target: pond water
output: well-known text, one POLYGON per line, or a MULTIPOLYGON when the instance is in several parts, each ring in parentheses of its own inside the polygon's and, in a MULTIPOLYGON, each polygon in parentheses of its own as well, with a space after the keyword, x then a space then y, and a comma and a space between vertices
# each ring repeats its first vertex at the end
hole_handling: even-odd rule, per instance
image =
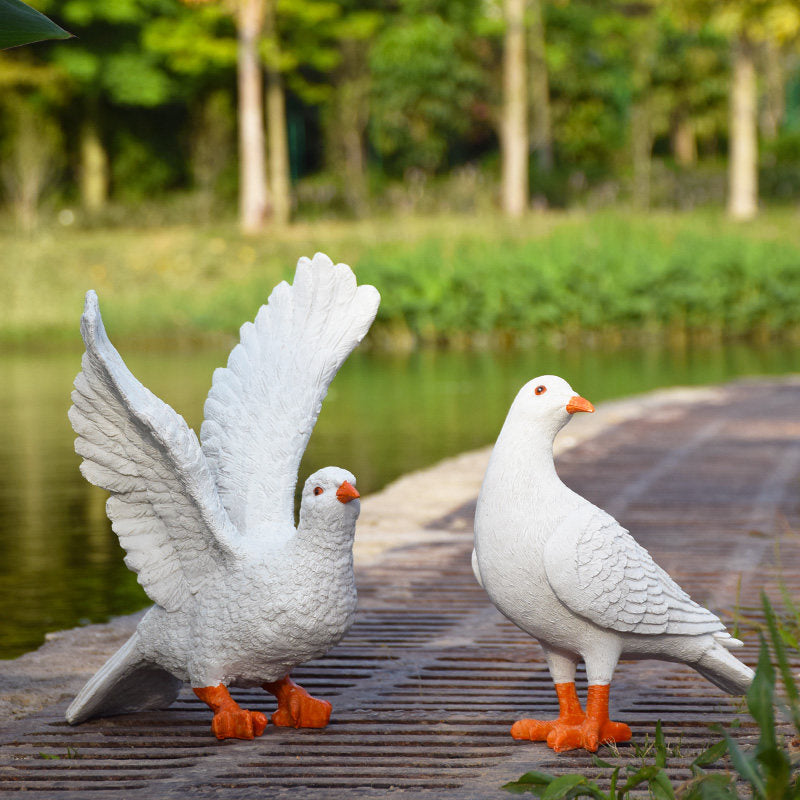
MULTIPOLYGON (((398 476, 463 451, 492 443, 518 387, 537 374, 557 373, 568 379, 576 390, 595 402, 670 385, 698 385, 753 374, 782 374, 800 369, 796 348, 772 345, 762 349, 739 345, 705 349, 631 348, 614 350, 541 348, 501 353, 420 352, 405 356, 355 354, 345 365, 331 388, 300 472, 300 481, 319 467, 335 463, 355 473, 361 493, 374 492, 398 476)), ((149 601, 123 563, 123 553, 104 514, 105 493, 87 483, 80 474, 67 415, 72 380, 79 369, 80 353, 0 354, 0 608, 0 658, 11 658, 40 645, 46 632, 104 619, 144 607, 149 601)), ((135 375, 198 429, 213 369, 226 361, 227 347, 197 351, 131 352, 120 349, 135 375)))

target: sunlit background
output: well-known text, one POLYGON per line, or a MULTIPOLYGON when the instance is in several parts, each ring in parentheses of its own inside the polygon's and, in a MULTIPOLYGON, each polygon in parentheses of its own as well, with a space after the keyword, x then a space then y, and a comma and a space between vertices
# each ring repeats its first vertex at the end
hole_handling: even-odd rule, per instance
POLYGON ((105 494, 81 478, 66 412, 81 353, 78 322, 86 289, 97 289, 108 333, 137 377, 199 428, 212 370, 224 364, 242 321, 252 318, 277 281, 291 277, 297 257, 322 250, 380 289, 383 299, 373 331, 333 384, 299 476, 331 463, 355 472, 361 492, 374 492, 399 475, 493 441, 518 386, 537 374, 557 372, 593 402, 671 385, 712 383, 746 375, 786 374, 800 367, 800 6, 780 0, 684 0, 594 3, 583 0, 63 0, 33 4, 77 38, 29 44, 0 52, 0 523, 0 657, 13 657, 40 644, 46 632, 138 609, 149 602, 129 571, 104 513, 105 494))

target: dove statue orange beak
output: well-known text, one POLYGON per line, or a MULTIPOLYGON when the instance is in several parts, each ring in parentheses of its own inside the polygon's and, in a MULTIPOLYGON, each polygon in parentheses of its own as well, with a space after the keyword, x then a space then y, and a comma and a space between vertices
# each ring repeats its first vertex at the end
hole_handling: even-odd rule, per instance
POLYGON ((584 412, 593 413, 595 409, 591 402, 580 396, 573 396, 568 403, 566 407, 567 412, 571 414, 578 412, 584 412))
POLYGON ((337 490, 336 495, 337 498, 341 503, 346 504, 352 500, 360 498, 359 492, 348 481, 344 481, 337 490))

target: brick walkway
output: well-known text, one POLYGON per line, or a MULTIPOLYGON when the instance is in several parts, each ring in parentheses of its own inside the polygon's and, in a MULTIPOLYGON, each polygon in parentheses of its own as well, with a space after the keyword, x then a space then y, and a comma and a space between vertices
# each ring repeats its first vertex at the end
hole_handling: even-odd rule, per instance
MULTIPOLYGON (((214 797, 366 798, 399 795, 426 798, 504 798, 500 785, 530 769, 597 773, 585 752, 555 755, 544 745, 512 741, 507 731, 516 717, 556 712, 555 696, 537 644, 496 613, 472 577, 469 562, 474 495, 486 460, 486 452, 459 458, 403 481, 364 504, 358 620, 344 641, 326 657, 297 669, 294 677, 315 695, 329 698, 335 707, 332 722, 324 731, 271 729, 255 742, 216 742, 209 733, 209 711, 187 691, 169 710, 102 720, 71 729, 62 721, 66 699, 0 728, 0 796, 107 798, 214 797), (399 506, 415 503, 414 486, 447 488, 454 487, 444 502, 420 501, 426 512, 404 518, 399 506)), ((571 487, 614 514, 694 598, 731 620, 738 602, 744 616, 758 620, 758 595, 763 588, 777 600, 779 579, 800 597, 800 381, 741 381, 690 399, 628 402, 647 411, 575 444, 558 457, 559 473, 571 487), (780 535, 783 577, 779 574, 775 547, 780 535)), ((621 663, 612 686, 612 715, 632 725, 635 741, 653 734, 655 719, 662 718, 667 739, 680 743, 680 756, 672 761, 673 778, 689 777, 688 764, 709 740, 708 723, 744 720, 739 735, 746 741, 753 733, 739 700, 728 698, 685 666, 653 662, 621 663)), ((115 625, 93 627, 30 657, 0 666, 0 685, 18 664, 32 674, 46 661, 50 680, 62 653, 86 648, 88 662, 102 660, 133 623, 125 619, 115 625)), ((247 707, 271 712, 272 698, 261 692, 233 691, 247 707)), ((756 659, 756 639, 750 635, 741 657, 752 665, 756 659)))

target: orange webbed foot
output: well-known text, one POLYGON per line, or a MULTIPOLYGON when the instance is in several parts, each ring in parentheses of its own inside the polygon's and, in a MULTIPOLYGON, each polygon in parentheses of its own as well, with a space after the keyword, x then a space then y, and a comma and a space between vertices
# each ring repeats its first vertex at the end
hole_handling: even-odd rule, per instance
POLYGON ((631 740, 632 734, 628 725, 610 720, 608 710, 610 687, 606 684, 595 684, 588 687, 586 720, 583 727, 581 746, 590 751, 595 752, 600 744, 625 742, 631 740))
POLYGON ((302 728, 323 728, 328 724, 333 706, 328 701, 312 697, 305 689, 294 683, 288 676, 278 681, 264 684, 265 690, 275 695, 278 701, 278 708, 271 717, 272 722, 275 726, 302 728))
POLYGON ((231 738, 251 740, 263 733, 268 723, 266 716, 262 713, 243 709, 233 700, 225 686, 220 685, 212 687, 194 688, 194 693, 214 711, 211 728, 216 738, 221 740, 231 738))
POLYGON ((264 731, 268 723, 267 717, 263 713, 239 708, 234 710, 223 710, 215 713, 211 726, 213 734, 220 740, 232 738, 249 740, 261 735, 264 731))
POLYGON ((554 720, 523 719, 516 722, 511 729, 512 737, 519 740, 546 741, 552 746, 551 742, 561 741, 569 732, 582 724, 585 717, 578 698, 574 683, 555 683, 556 692, 559 700, 559 717, 554 720))
POLYGON ((514 738, 536 741, 545 741, 556 753, 581 748, 594 753, 602 743, 622 743, 630 740, 632 735, 628 724, 610 721, 608 713, 609 685, 589 685, 586 714, 581 710, 574 685, 570 683, 556 684, 560 708, 559 718, 551 721, 544 721, 529 719, 517 721, 512 727, 511 733, 514 738))
POLYGON ((599 740, 601 744, 606 743, 622 743, 630 741, 632 737, 632 732, 629 726, 624 723, 607 720, 600 729, 599 736, 599 740))

